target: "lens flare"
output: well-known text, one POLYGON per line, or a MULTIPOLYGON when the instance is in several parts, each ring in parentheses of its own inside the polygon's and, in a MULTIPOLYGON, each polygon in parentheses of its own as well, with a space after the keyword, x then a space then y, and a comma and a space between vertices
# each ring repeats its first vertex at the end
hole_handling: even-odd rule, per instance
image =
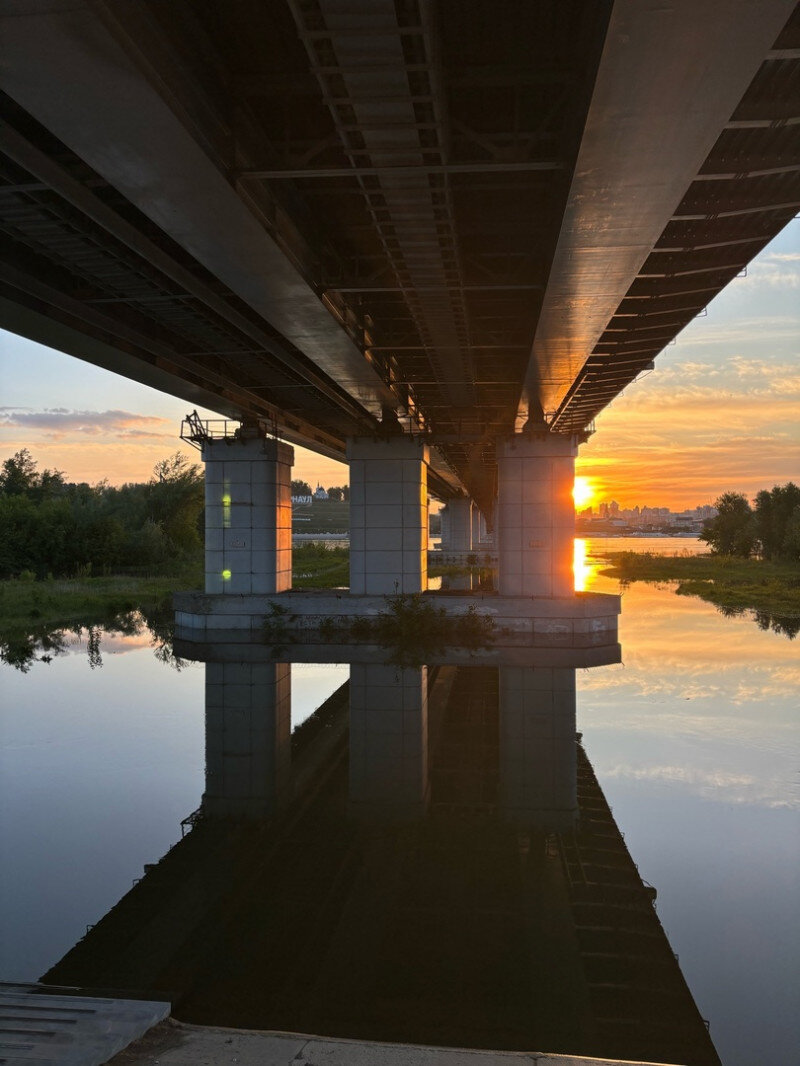
POLYGON ((594 489, 590 479, 583 476, 576 476, 574 480, 573 496, 576 509, 584 508, 591 503, 594 498, 594 489))

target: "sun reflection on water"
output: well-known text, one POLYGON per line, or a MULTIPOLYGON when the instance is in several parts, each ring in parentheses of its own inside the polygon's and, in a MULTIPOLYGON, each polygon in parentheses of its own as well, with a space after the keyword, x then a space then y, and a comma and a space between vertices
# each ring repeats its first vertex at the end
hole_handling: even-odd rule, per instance
POLYGON ((574 549, 573 566, 575 582, 574 586, 576 591, 586 591, 595 568, 587 562, 587 543, 585 539, 581 538, 574 538, 574 549))

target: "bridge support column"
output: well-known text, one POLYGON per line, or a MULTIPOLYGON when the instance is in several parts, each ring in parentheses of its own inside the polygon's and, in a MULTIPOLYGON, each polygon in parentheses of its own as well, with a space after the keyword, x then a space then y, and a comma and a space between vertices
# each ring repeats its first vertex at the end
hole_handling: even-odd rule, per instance
POLYGON ((397 667, 389 665, 352 663, 350 670, 350 805, 353 813, 366 817, 418 818, 425 813, 429 793, 428 776, 427 667, 397 667))
POLYGON ((291 769, 291 668, 289 663, 210 663, 206 663, 206 786, 202 805, 203 813, 210 817, 263 818, 282 805, 288 794, 291 769))
POLYGON ((366 438, 351 439, 348 443, 347 453, 350 464, 350 593, 359 595, 370 594, 417 593, 427 588, 428 511, 427 480, 429 448, 418 439, 404 437, 385 440, 366 438))
POLYGON ((473 503, 471 514, 471 549, 475 551, 479 549, 482 538, 482 526, 483 522, 482 515, 477 505, 473 503))
POLYGON ((442 551, 463 551, 470 552, 473 548, 473 513, 475 509, 472 500, 466 497, 449 499, 442 511, 442 551))
POLYGON ((498 443, 498 496, 496 516, 496 531, 500 594, 545 597, 570 597, 574 596, 573 545, 575 525, 573 496, 574 466, 578 445, 578 436, 553 434, 545 429, 522 434, 498 443))
POLYGON ((243 437, 203 441, 202 456, 205 463, 205 511, 206 533, 205 558, 205 592, 210 593, 246 594, 255 593, 277 593, 291 588, 291 469, 295 452, 290 446, 273 439, 243 437))
POLYGON ((499 671, 500 748, 500 788, 502 804, 510 820, 530 824, 548 831, 563 831, 573 827, 577 814, 576 716, 575 670, 570 668, 501 667, 499 671))

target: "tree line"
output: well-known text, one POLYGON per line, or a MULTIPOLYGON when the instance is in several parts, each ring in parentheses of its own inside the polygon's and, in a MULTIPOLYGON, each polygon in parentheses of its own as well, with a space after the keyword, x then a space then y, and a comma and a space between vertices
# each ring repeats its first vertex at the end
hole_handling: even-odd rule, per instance
POLYGON ((758 493, 752 505, 744 494, 733 492, 725 493, 714 502, 718 514, 705 522, 700 538, 708 543, 715 553, 743 558, 758 557, 771 561, 800 561, 800 487, 790 482, 758 493))
POLYGON ((61 470, 41 470, 26 448, 4 461, 0 470, 0 578, 24 575, 38 578, 94 575, 124 571, 170 571, 201 558, 203 539, 204 481, 202 471, 179 452, 157 463, 148 482, 113 486, 104 481, 96 485, 68 482, 61 470))

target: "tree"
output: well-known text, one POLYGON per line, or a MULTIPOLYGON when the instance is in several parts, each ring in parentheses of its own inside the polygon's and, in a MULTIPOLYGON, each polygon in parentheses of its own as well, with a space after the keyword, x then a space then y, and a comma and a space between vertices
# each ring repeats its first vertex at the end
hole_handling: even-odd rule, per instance
POLYGON ((57 576, 109 572, 121 567, 171 567, 201 553, 204 500, 204 478, 199 468, 179 453, 157 463, 149 482, 113 487, 102 481, 96 485, 66 483, 60 471, 37 473, 36 464, 27 451, 22 451, 1 465, 0 480, 0 577, 11 577, 29 571, 41 579, 51 573, 57 576))
POLYGON ((335 502, 341 502, 343 498, 343 491, 341 487, 331 486, 327 490, 329 500, 335 502))
POLYGON ((755 500, 755 529, 763 558, 771 560, 787 557, 797 559, 800 555, 798 551, 798 528, 800 524, 800 488, 790 481, 784 486, 774 486, 770 491, 764 490, 758 493, 755 500))
POLYGON ((312 489, 308 482, 301 480, 291 480, 291 496, 312 496, 312 489))
POLYGON ((746 496, 740 493, 730 492, 722 495, 714 502, 718 514, 713 518, 705 521, 699 538, 709 543, 715 554, 740 556, 746 558, 752 554, 756 543, 756 531, 754 515, 746 496))
POLYGON ((63 495, 66 491, 66 484, 63 471, 45 469, 39 477, 32 493, 37 499, 43 500, 56 498, 63 495))
POLYGON ((783 544, 783 550, 785 557, 796 561, 800 559, 800 507, 796 507, 790 517, 786 527, 783 544))
POLYGON ((204 507, 204 477, 198 466, 190 463, 186 457, 178 452, 156 464, 149 485, 149 519, 161 526, 173 550, 185 555, 199 548, 201 543, 200 522, 204 507))
POLYGON ((0 477, 0 493, 7 496, 24 495, 40 501, 62 496, 66 489, 63 471, 45 469, 40 475, 37 471, 37 464, 27 449, 22 449, 3 462, 0 477))
POLYGON ((0 490, 5 495, 11 496, 18 495, 26 495, 37 483, 36 463, 27 449, 22 449, 2 463, 2 473, 0 473, 0 490))

